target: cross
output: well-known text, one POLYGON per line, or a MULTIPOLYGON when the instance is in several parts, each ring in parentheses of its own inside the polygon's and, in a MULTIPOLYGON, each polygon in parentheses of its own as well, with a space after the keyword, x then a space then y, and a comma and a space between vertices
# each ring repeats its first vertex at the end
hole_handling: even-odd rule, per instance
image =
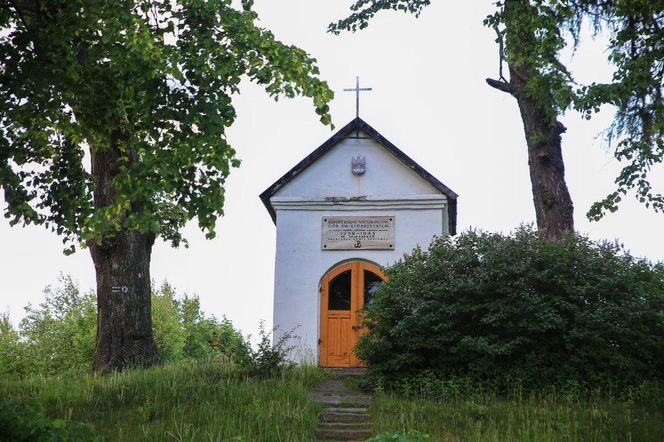
POLYGON ((342 90, 345 91, 352 91, 356 92, 356 117, 360 118, 359 117, 359 110, 360 92, 363 91, 370 91, 373 89, 371 88, 360 88, 359 85, 359 76, 356 76, 356 87, 354 88, 347 88, 342 90))

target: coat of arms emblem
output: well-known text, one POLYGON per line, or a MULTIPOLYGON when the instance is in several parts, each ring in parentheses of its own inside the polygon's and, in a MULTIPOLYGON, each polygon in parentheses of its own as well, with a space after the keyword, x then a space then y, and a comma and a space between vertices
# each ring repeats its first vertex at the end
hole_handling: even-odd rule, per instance
POLYGON ((353 174, 357 175, 361 175, 365 173, 366 169, 366 158, 363 156, 358 154, 357 156, 353 156, 351 160, 351 169, 353 174))

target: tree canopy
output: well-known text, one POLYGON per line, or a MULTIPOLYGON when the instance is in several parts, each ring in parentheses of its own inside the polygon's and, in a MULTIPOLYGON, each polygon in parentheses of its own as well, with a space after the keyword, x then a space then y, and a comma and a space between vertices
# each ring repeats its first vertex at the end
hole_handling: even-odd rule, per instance
POLYGON ((195 216, 208 237, 213 237, 216 218, 223 214, 224 184, 231 168, 240 164, 226 137, 226 129, 237 117, 231 100, 244 76, 261 85, 271 97, 303 95, 311 98, 323 124, 331 124, 328 105, 334 94, 318 76, 316 61, 303 50, 279 42, 271 32, 258 26, 251 0, 243 0, 241 8, 233 7, 231 0, 134 0, 101 3, 93 0, 17 0, 2 3, 0 12, 0 181, 7 205, 5 215, 11 223, 44 224, 64 237, 68 252, 73 252, 77 243, 105 243, 120 230, 132 230, 162 236, 177 246, 183 239, 178 230, 195 216), (84 164, 87 150, 116 152, 107 181, 95 183, 92 177, 96 172, 84 164), (92 193, 108 185, 112 196, 95 205, 92 193))
MULTIPOLYGON (((555 123, 555 117, 570 109, 577 109, 588 119, 605 104, 613 105, 616 110, 614 121, 608 132, 608 140, 623 167, 615 181, 616 190, 592 206, 588 212, 589 219, 598 220, 608 211, 616 211, 623 195, 633 191, 640 202, 659 211, 664 210, 664 197, 653 188, 650 178, 651 169, 664 159, 664 104, 662 97, 664 90, 664 0, 502 0, 495 3, 496 10, 483 23, 496 31, 500 58, 499 79, 487 80, 490 85, 508 91, 510 80, 505 78, 502 67, 504 61, 516 65, 527 65, 535 69, 536 75, 530 76, 525 91, 548 112, 551 124, 555 123), (589 22, 595 33, 604 32, 610 37, 607 49, 608 61, 614 68, 613 80, 608 83, 579 84, 561 61, 560 54, 563 47, 579 45, 581 25, 589 22), (509 38, 518 39, 520 45, 509 45, 509 38)), ((384 10, 396 10, 419 15, 432 0, 357 0, 351 8, 351 14, 346 18, 330 25, 329 30, 335 33, 345 30, 353 31, 365 28, 376 14, 384 10)))

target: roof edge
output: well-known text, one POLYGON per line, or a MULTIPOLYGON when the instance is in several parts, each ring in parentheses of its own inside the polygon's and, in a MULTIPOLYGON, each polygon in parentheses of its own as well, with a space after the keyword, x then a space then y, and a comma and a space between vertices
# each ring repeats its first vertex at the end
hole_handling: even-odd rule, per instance
POLYGON ((396 157, 417 174, 439 191, 448 197, 448 226, 450 235, 456 235, 457 219, 457 194, 432 175, 403 152, 362 119, 356 117, 303 159, 260 194, 260 198, 268 211, 274 223, 276 224, 276 213, 270 202, 270 198, 280 189, 303 170, 324 154, 346 136, 354 130, 362 130, 396 157))

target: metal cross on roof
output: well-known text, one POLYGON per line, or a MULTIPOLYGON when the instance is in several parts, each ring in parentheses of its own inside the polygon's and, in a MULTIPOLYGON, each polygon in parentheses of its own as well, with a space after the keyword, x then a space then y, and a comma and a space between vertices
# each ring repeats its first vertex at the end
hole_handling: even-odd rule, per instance
POLYGON ((360 88, 359 83, 359 76, 356 76, 356 87, 354 88, 347 88, 342 90, 345 91, 355 91, 356 93, 356 117, 359 117, 359 110, 360 92, 363 91, 370 91, 373 89, 371 88, 360 88))

